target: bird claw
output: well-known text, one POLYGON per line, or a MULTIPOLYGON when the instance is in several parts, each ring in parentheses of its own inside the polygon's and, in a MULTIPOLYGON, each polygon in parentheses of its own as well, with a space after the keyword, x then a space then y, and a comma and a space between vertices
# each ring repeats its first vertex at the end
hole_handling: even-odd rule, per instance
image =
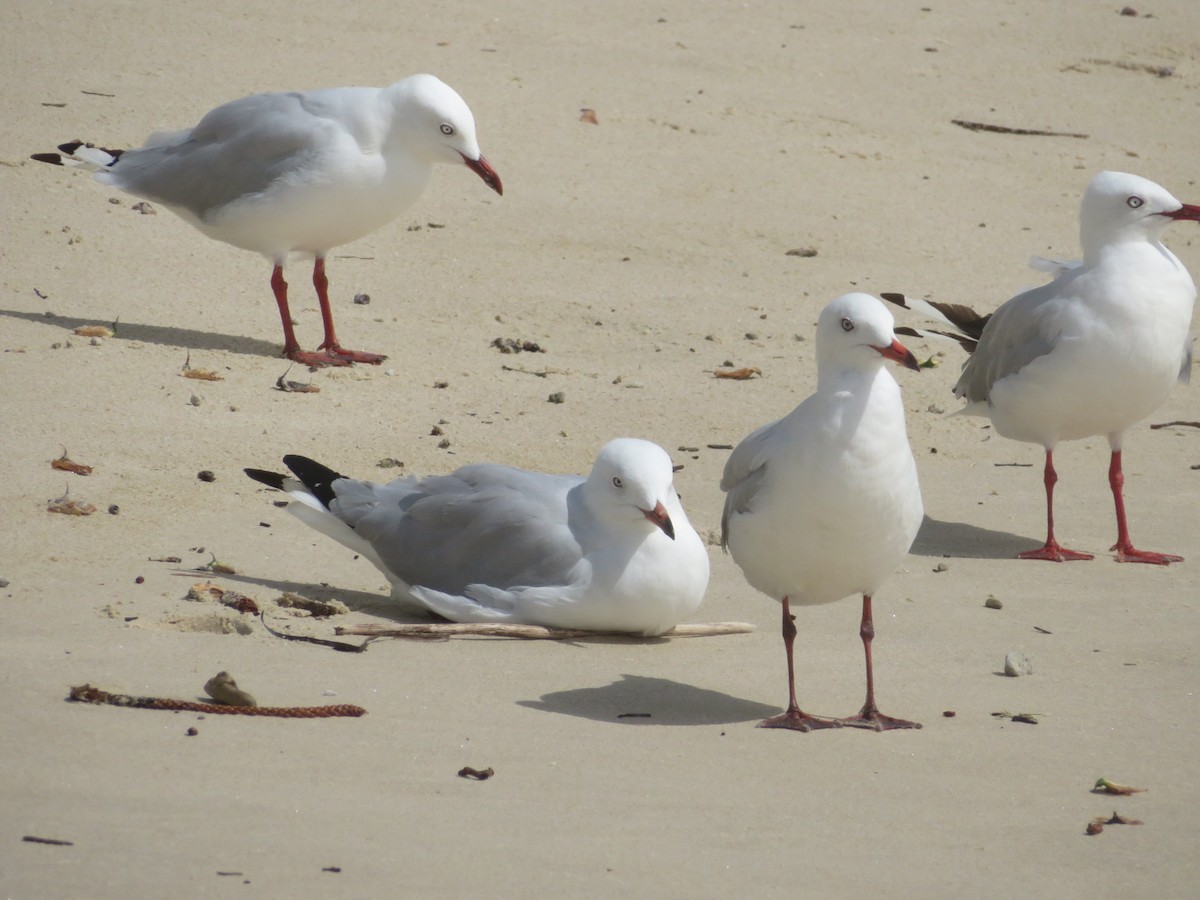
POLYGON ((388 356, 363 351, 349 350, 335 344, 319 348, 324 350, 326 357, 334 361, 331 365, 343 365, 351 363, 360 363, 380 365, 388 356))
POLYGON ((837 720, 820 718, 804 713, 798 709, 789 709, 782 714, 766 719, 759 723, 758 727, 794 730, 802 732, 831 728, 841 728, 841 723, 837 720))
POLYGON ((865 710, 858 715, 836 720, 841 726, 870 729, 878 732, 882 731, 904 729, 919 729, 923 727, 920 723, 896 718, 884 715, 875 710, 870 712, 865 710))
POLYGON ((1016 558, 1026 560, 1043 560, 1059 562, 1089 560, 1094 559, 1094 555, 1068 549, 1060 546, 1056 541, 1050 540, 1043 547, 1019 553, 1016 558))
POLYGON ((1177 555, 1148 551, 1139 550, 1129 545, 1122 546, 1118 543, 1108 549, 1117 552, 1116 562, 1144 563, 1158 565, 1167 565, 1174 562, 1183 562, 1183 557, 1177 555))
POLYGON ((348 366, 352 364, 353 360, 332 355, 325 351, 310 352, 298 348, 291 350, 285 350, 283 355, 297 364, 312 368, 321 368, 329 366, 338 367, 348 366))

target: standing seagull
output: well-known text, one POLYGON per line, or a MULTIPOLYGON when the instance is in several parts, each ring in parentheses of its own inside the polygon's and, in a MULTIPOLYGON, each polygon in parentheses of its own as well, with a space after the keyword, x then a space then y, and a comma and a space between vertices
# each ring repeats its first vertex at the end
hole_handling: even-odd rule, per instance
POLYGON ((1122 447, 1126 430, 1161 406, 1176 381, 1188 381, 1192 361, 1190 325, 1196 288, 1186 268, 1159 240, 1166 227, 1176 220, 1200 221, 1200 206, 1181 203, 1161 186, 1136 175, 1106 171, 1092 178, 1080 205, 1082 263, 1057 265, 1059 273, 1052 282, 1013 297, 990 316, 980 316, 965 306, 918 301, 888 293, 885 299, 924 312, 957 330, 951 336, 972 352, 953 391, 970 404, 963 412, 988 415, 1001 436, 1045 447, 1044 481, 1047 511, 1047 539, 1043 547, 1019 554, 1019 558, 1060 561, 1093 559, 1092 555, 1059 546, 1054 533, 1053 492, 1057 477, 1052 461, 1056 442, 1106 434, 1111 450, 1109 477, 1117 518, 1116 561, 1164 564, 1182 561, 1181 556, 1135 549, 1129 538, 1123 496, 1122 447))
POLYGON ((920 728, 919 724, 882 715, 875 704, 871 646, 873 637, 872 596, 909 550, 924 516, 915 464, 908 442, 899 386, 884 365, 890 359, 919 372, 917 360, 893 335, 893 317, 876 297, 854 292, 831 302, 819 316, 816 341, 818 389, 786 417, 756 429, 737 446, 725 466, 720 488, 727 493, 722 520, 722 545, 730 551, 752 586, 782 602, 782 626, 789 680, 788 711, 761 723, 761 727, 802 730, 850 725, 875 729, 920 728), (863 596, 861 627, 866 667, 866 702, 858 715, 838 720, 818 718, 800 711, 796 700, 793 649, 796 630, 790 604, 812 605, 830 603, 860 592, 863 596))
POLYGON ((670 457, 658 444, 621 437, 603 446, 588 477, 543 474, 487 463, 464 466, 448 476, 397 479, 385 485, 351 479, 305 457, 290 455, 283 460, 295 477, 246 468, 248 476, 295 498, 289 509, 302 521, 372 561, 393 584, 393 593, 456 622, 502 622, 659 635, 698 609, 709 579, 707 548, 690 524, 675 491, 670 457))
POLYGON ((431 74, 410 76, 386 88, 346 87, 306 92, 266 93, 238 99, 209 111, 193 129, 153 133, 139 149, 109 150, 76 140, 59 146, 60 153, 34 154, 33 159, 58 165, 83 166, 96 172, 96 180, 163 205, 211 238, 265 255, 273 264, 272 287, 284 329, 284 356, 308 366, 380 363, 386 356, 341 348, 335 334, 324 261, 329 250, 360 238, 392 221, 418 198, 428 182, 435 162, 464 163, 501 195, 501 179, 479 151, 472 112, 456 92, 431 74), (314 256, 313 281, 323 318, 324 338, 316 353, 302 350, 294 334, 283 271, 290 252, 314 256))

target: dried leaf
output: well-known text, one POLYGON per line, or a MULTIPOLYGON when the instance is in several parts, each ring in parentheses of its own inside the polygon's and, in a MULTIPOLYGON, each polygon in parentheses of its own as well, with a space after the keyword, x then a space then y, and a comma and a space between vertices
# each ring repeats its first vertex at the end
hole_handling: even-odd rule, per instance
POLYGON ((591 108, 581 108, 580 113, 580 121, 598 126, 598 120, 595 110, 591 108))
POLYGON ((180 373, 182 377, 198 380, 213 381, 219 381, 223 380, 223 376, 221 376, 212 370, 204 369, 192 369, 190 368, 180 373))
POLYGON ((216 559, 215 554, 209 554, 213 557, 208 564, 198 567, 198 571, 209 571, 218 574, 233 575, 237 574, 236 570, 232 567, 220 562, 216 559))
POLYGON ((315 393, 320 392, 320 388, 312 383, 302 383, 285 379, 286 372, 276 381, 276 389, 286 392, 307 393, 315 393))
POLYGON ((744 367, 730 370, 725 370, 717 369, 713 370, 714 377, 735 380, 747 380, 756 375, 761 376, 761 370, 755 367, 744 367))
POLYGON ((51 461, 51 466, 53 469, 71 472, 81 476, 86 476, 92 473, 93 467, 87 465, 76 463, 69 459, 65 447, 64 452, 61 457, 51 461))
POLYGON ((1141 820, 1122 817, 1115 810, 1111 817, 1106 819, 1105 817, 1101 816, 1095 818, 1089 823, 1087 833, 1092 834, 1100 833, 1105 825, 1141 825, 1145 823, 1141 820))
POLYGON ((1148 789, 1132 787, 1112 782, 1105 778, 1101 777, 1094 783, 1093 792, 1126 796, 1147 791, 1148 789))
POLYGON ((187 593, 185 599, 193 601, 199 601, 204 602, 212 600, 220 600, 224 595, 225 589, 218 585, 208 582, 192 584, 187 593))
POLYGON ((58 513, 77 516, 86 516, 95 513, 97 509, 94 505, 77 501, 65 496, 49 501, 47 511, 53 513, 58 513))
POLYGON ((73 333, 80 336, 99 338, 110 338, 114 336, 114 331, 106 326, 96 325, 90 325, 88 326, 81 326, 74 329, 73 333))

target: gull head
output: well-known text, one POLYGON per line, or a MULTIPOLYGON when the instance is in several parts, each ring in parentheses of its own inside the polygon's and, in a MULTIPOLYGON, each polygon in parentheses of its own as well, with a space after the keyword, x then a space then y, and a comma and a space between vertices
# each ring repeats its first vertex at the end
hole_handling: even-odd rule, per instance
POLYGON ((821 312, 817 327, 817 347, 818 371, 836 369, 877 369, 886 360, 891 360, 907 368, 919 371, 919 365, 914 355, 897 340, 894 333, 894 318, 882 302, 875 297, 864 293, 851 293, 842 296, 828 304, 821 312))
POLYGON ((1155 240, 1168 225, 1177 220, 1200 221, 1200 207, 1182 203, 1161 186, 1143 177, 1123 172, 1101 171, 1091 180, 1082 199, 1080 216, 1081 242, 1086 259, 1104 246, 1116 242, 1134 240, 1155 240))
POLYGON ((648 522, 659 529, 670 539, 675 540, 674 527, 666 507, 674 499, 673 468, 669 455, 658 445, 648 441, 631 438, 619 438, 611 441, 602 448, 587 479, 586 492, 589 505, 598 516, 609 521, 633 524, 648 522))
POLYGON ((414 152, 431 162, 465 164, 499 195, 504 191, 498 175, 481 153, 477 140, 474 117, 466 103, 457 92, 433 75, 421 74, 408 77, 388 88, 384 91, 395 107, 393 134, 414 152))

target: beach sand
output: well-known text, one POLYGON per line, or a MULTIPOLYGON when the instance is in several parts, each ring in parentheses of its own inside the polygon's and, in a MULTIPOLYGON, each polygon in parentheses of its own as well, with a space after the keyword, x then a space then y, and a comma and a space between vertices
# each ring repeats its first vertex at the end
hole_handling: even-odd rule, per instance
MULTIPOLYGON (((18 0, 0 11, 0 162, 5 218, 0 308, 0 686, 0 895, 7 897, 774 897, 1193 896, 1198 876, 1197 590, 1200 429, 1148 424, 1200 418, 1195 388, 1182 387, 1125 441, 1127 499, 1134 543, 1188 558, 1168 568, 1115 564, 1105 438, 1060 446, 1056 525, 1064 544, 1097 553, 1093 562, 1058 565, 1012 559, 1044 538, 1042 449, 995 437, 984 420, 949 416, 961 354, 952 344, 909 343, 934 369, 899 372, 929 518, 909 558, 876 596, 876 678, 881 709, 925 723, 922 731, 785 733, 754 728, 787 700, 778 604, 755 592, 714 542, 710 588, 695 621, 749 621, 753 634, 684 639, 377 641, 359 655, 274 638, 252 617, 184 595, 206 579, 254 597, 292 632, 332 637, 333 625, 421 621, 390 604, 379 572, 292 518, 241 472, 300 452, 360 478, 439 473, 480 459, 551 471, 585 472, 602 443, 620 434, 656 440, 683 466, 676 483, 695 527, 710 537, 719 524, 725 447, 801 401, 814 387, 813 328, 820 307, 845 291, 899 291, 988 310, 1044 276, 1025 268, 1030 255, 1076 256, 1079 196, 1099 169, 1134 171, 1199 204, 1200 10, 1192 0, 1163 0, 1122 17, 1117 3, 741 3, 480 4, 79 2, 52 6, 18 0), (424 197, 391 225, 330 255, 329 270, 341 341, 391 356, 383 366, 288 374, 321 392, 282 393, 279 324, 264 259, 206 239, 166 211, 140 216, 129 197, 26 157, 74 137, 127 147, 157 129, 189 126, 214 105, 256 91, 386 83, 420 70, 438 74, 472 105, 482 148, 505 182, 501 199, 464 169, 440 167, 424 197), (189 700, 221 669, 268 706, 362 705, 364 718, 305 721, 133 710, 63 702, 71 685, 189 700), (269 605, 282 591, 342 600, 352 611, 333 620, 291 619, 269 605), (46 513, 64 491, 99 510, 87 518, 46 513), (999 674, 1009 650, 1029 654, 1035 673, 1015 679, 999 674), (1091 793, 1098 776, 1149 789, 1129 798, 1091 793), (1116 812, 1145 822, 1084 835, 1090 820, 1116 812), (496 337, 535 341, 545 353, 500 354, 496 337), (49 467, 63 451, 95 471, 84 478, 49 467), (968 131, 954 119, 1068 136, 968 131), (116 336, 93 342, 72 329, 117 321, 116 336), (726 365, 762 370, 747 382, 713 378, 726 365), (496 772, 483 783, 457 777, 464 765, 496 772), (223 380, 181 378, 186 360, 223 380), (215 557, 238 574, 195 572, 215 557)), ((863 702, 858 602, 797 610, 798 693, 806 711, 848 716, 863 702)), ((303 261, 289 269, 299 338, 313 348, 321 325, 303 261)), ((1200 271, 1200 228, 1181 222, 1166 241, 1192 272, 1200 271)))

